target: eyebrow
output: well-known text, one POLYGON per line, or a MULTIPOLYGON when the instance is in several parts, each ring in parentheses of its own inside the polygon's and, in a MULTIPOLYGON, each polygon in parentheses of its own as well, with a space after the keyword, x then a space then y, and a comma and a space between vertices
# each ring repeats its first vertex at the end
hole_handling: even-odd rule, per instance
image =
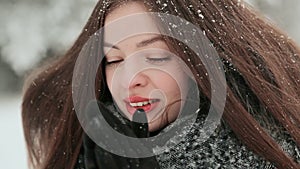
POLYGON ((164 41, 166 40, 162 37, 164 36, 159 35, 157 36, 156 36, 146 40, 140 42, 136 45, 138 48, 147 46, 148 45, 149 45, 158 41, 164 41))
MULTIPOLYGON (((136 44, 136 47, 139 48, 147 46, 154 43, 158 41, 164 41, 166 40, 162 37, 164 36, 159 35, 154 37, 153 37, 149 39, 144 40, 136 44)), ((119 47, 116 46, 106 42, 104 42, 104 46, 109 47, 120 50, 119 47)))

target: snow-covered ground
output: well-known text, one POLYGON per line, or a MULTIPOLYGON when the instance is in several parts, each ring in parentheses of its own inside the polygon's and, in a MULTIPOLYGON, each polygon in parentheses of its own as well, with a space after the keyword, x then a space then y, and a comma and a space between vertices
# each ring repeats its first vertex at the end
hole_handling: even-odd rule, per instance
POLYGON ((21 95, 6 96, 1 94, 0 97, 0 131, 1 135, 0 144, 0 158, 1 168, 6 169, 27 169, 27 158, 24 139, 23 134, 21 118, 21 95))

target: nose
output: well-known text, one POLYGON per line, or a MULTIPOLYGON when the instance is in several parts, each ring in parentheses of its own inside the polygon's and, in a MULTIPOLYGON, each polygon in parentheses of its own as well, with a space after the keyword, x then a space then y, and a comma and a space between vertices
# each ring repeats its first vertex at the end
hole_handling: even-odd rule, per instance
POLYGON ((128 63, 128 62, 124 64, 124 69, 123 67, 122 71, 121 83, 124 89, 132 89, 140 87, 145 87, 149 82, 149 78, 145 72, 140 68, 139 69, 139 64, 135 62, 133 63, 128 63))
POLYGON ((130 78, 131 80, 130 79, 127 87, 130 89, 133 89, 139 87, 144 87, 146 86, 148 81, 148 77, 142 72, 138 72, 140 73, 137 73, 134 77, 130 78))

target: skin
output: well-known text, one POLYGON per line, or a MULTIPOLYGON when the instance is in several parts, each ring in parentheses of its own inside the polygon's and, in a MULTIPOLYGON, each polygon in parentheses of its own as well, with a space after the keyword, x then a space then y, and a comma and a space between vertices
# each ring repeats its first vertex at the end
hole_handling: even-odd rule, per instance
MULTIPOLYGON (((122 40, 116 44, 112 43, 115 41, 114 36, 115 32, 111 30, 117 30, 121 28, 110 29, 105 31, 104 40, 105 43, 104 48, 106 55, 106 66, 105 71, 107 84, 115 102, 126 117, 131 120, 134 112, 139 106, 132 106, 142 102, 141 98, 154 102, 149 105, 140 107, 146 111, 149 127, 149 131, 156 131, 175 121, 180 112, 187 94, 188 86, 188 77, 183 68, 180 59, 171 52, 165 42, 161 37, 155 23, 150 17, 146 17, 135 26, 146 26, 153 32, 157 32, 157 34, 144 34, 132 36, 122 40)), ((125 16, 147 12, 147 9, 140 3, 132 2, 115 9, 108 14, 105 20, 105 26, 125 16)))

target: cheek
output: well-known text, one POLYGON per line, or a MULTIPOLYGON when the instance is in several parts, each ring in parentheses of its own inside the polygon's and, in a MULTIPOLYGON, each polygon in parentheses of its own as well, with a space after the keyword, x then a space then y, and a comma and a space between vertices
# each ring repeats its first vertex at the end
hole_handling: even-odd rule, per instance
POLYGON ((180 95, 180 89, 178 85, 179 85, 175 79, 168 74, 164 73, 160 73, 162 74, 156 74, 155 79, 153 81, 155 86, 159 89, 165 94, 168 99, 170 99, 176 96, 180 95))
POLYGON ((175 75, 172 78, 169 74, 162 72, 156 74, 154 80, 153 80, 157 88, 161 89, 163 91, 167 94, 171 95, 172 97, 175 96, 179 96, 180 98, 181 93, 185 93, 187 89, 188 77, 184 74, 180 73, 180 72, 175 75))
POLYGON ((112 89, 111 83, 112 83, 113 72, 109 71, 110 70, 105 70, 106 80, 107 85, 111 93, 112 93, 111 89, 112 89))

